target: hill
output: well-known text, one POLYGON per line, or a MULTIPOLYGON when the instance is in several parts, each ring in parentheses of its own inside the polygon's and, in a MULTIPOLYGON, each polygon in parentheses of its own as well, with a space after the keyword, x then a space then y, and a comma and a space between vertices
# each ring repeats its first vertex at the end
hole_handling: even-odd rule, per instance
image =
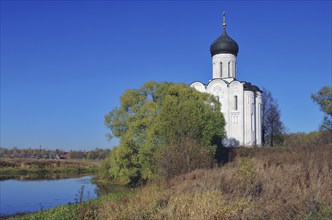
POLYGON ((326 133, 322 135, 315 134, 311 135, 297 134, 287 139, 285 146, 274 148, 233 148, 229 153, 230 162, 222 166, 211 169, 202 169, 178 176, 166 182, 152 183, 138 189, 136 193, 127 195, 117 200, 109 199, 102 202, 98 208, 99 218, 104 219, 332 219, 332 152, 331 133, 326 133))

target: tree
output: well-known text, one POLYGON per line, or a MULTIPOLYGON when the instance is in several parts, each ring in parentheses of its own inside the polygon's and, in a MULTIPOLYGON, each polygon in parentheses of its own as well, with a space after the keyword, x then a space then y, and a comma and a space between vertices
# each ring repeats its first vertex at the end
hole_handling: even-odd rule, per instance
POLYGON ((321 130, 332 130, 332 88, 328 86, 324 86, 319 90, 317 94, 312 94, 311 97, 313 101, 317 103, 320 107, 321 111, 324 113, 324 117, 322 125, 320 127, 321 130))
POLYGON ((213 140, 220 140, 224 135, 224 119, 220 109, 220 103, 212 96, 206 93, 201 93, 190 87, 188 85, 180 84, 147 82, 139 89, 126 90, 120 99, 121 106, 112 110, 110 113, 105 116, 105 124, 111 131, 108 135, 109 138, 116 137, 120 138, 120 145, 112 151, 110 161, 110 167, 109 171, 112 178, 124 184, 134 184, 151 179, 156 174, 155 159, 156 152, 161 148, 167 146, 176 145, 185 139, 192 139, 196 143, 211 149, 211 145, 216 144, 213 140))
POLYGON ((262 104, 262 112, 263 116, 262 131, 262 139, 263 145, 269 145, 272 147, 276 145, 281 143, 283 139, 283 134, 285 133, 285 129, 280 117, 281 117, 281 115, 277 101, 273 98, 271 92, 270 92, 264 88, 263 87, 262 104))

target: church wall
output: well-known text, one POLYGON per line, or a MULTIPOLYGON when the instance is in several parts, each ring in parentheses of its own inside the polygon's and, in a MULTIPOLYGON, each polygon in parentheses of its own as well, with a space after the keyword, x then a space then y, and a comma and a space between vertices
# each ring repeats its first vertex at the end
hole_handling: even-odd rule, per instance
POLYGON ((257 123, 256 130, 256 143, 257 145, 261 145, 262 143, 262 129, 261 131, 262 125, 262 112, 261 108, 262 104, 262 93, 260 91, 256 91, 256 125, 257 123))
POLYGON ((243 142, 243 113, 244 109, 243 102, 243 84, 242 84, 238 81, 233 81, 229 86, 229 98, 230 104, 229 102, 230 124, 230 133, 229 137, 232 137, 239 141, 240 144, 244 143, 243 142))
POLYGON ((212 63, 213 79, 218 78, 224 78, 222 79, 231 78, 236 78, 236 56, 232 54, 217 54, 212 57, 212 63))
POLYGON ((254 92, 252 91, 244 91, 244 145, 248 145, 249 146, 255 144, 255 118, 255 105, 254 92))
POLYGON ((195 82, 190 85, 200 92, 206 92, 215 96, 217 100, 221 103, 221 112, 223 113, 226 123, 225 128, 227 137, 236 139, 240 145, 252 146, 255 145, 261 145, 262 141, 261 133, 262 117, 261 107, 262 103, 262 95, 260 91, 256 91, 244 90, 244 84, 234 79, 231 83, 228 83, 222 79, 214 79, 206 86, 200 82, 195 82))
POLYGON ((228 87, 226 83, 223 80, 219 79, 214 79, 207 85, 206 90, 209 93, 213 95, 218 99, 221 104, 221 112, 223 113, 226 124, 225 126, 226 134, 228 137, 230 129, 229 116, 229 96, 228 87))
POLYGON ((190 85, 190 86, 201 92, 206 92, 206 90, 205 85, 200 82, 195 82, 190 85))

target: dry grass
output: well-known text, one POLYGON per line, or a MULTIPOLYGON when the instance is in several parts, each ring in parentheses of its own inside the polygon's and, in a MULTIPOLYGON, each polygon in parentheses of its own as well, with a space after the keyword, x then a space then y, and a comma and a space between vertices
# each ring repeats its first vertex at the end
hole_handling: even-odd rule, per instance
POLYGON ((293 147, 258 149, 239 148, 234 151, 234 160, 222 167, 211 169, 202 169, 178 176, 165 183, 150 184, 142 188, 133 196, 128 196, 118 200, 107 200, 98 208, 99 219, 235 219, 332 219, 332 144, 329 140, 324 143, 306 143, 300 142, 293 147))

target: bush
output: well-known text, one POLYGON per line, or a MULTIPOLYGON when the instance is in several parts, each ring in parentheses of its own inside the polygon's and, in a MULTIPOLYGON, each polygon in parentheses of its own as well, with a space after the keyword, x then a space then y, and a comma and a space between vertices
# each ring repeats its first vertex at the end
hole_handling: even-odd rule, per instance
POLYGON ((199 168, 212 168, 214 161, 214 157, 215 147, 208 147, 198 144, 195 140, 187 138, 183 138, 179 143, 175 144, 171 144, 167 146, 161 148, 156 154, 155 158, 156 162, 155 162, 157 169, 160 174, 159 176, 168 179, 173 177, 177 175, 187 173, 199 168))

